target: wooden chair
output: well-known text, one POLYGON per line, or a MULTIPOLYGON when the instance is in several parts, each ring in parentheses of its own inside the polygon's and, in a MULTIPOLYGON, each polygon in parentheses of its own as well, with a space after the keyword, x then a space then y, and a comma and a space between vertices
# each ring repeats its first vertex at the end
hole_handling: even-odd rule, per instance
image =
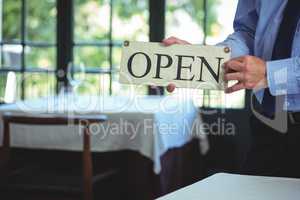
MULTIPOLYGON (((93 176, 93 170, 91 150, 89 128, 90 124, 95 123, 101 123, 107 120, 106 116, 102 115, 92 115, 76 116, 56 117, 49 115, 27 116, 20 116, 9 113, 5 113, 2 115, 3 121, 3 131, 4 131, 2 151, 2 167, 5 176, 9 176, 11 173, 9 167, 8 167, 10 159, 11 154, 10 137, 10 124, 35 125, 67 125, 71 123, 75 125, 80 125, 84 126, 83 140, 82 163, 82 167, 83 165, 81 188, 83 200, 93 200, 93 180, 99 180, 110 177, 117 174, 117 170, 109 170, 104 173, 93 176)), ((1 187, 7 186, 6 183, 2 183, 1 187)))

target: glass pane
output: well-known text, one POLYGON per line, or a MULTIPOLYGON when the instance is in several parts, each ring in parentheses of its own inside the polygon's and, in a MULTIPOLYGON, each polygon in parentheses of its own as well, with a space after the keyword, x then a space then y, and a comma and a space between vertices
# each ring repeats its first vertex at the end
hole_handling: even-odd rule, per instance
POLYGON ((245 107, 245 90, 243 90, 230 94, 226 94, 222 91, 207 91, 204 93, 203 104, 204 107, 223 108, 237 109, 241 109, 245 107))
MULTIPOLYGON (((166 36, 175 36, 186 40, 193 43, 202 43, 204 38, 204 34, 203 25, 205 15, 203 1, 199 1, 179 0, 175 0, 171 1, 167 1, 166 24, 166 36)), ((221 34, 223 37, 227 34, 232 30, 232 17, 234 16, 236 5, 237 0, 207 0, 207 23, 206 21, 208 38, 206 42, 215 44, 221 41, 220 39, 221 34), (216 38, 217 35, 219 37, 219 41, 213 40, 212 37, 216 38)))
POLYGON ((225 97, 224 92, 220 91, 204 91, 204 100, 203 105, 204 107, 208 107, 221 108, 225 106, 225 97))
POLYGON ((7 77, 7 73, 1 73, 0 76, 0 101, 2 104, 5 100, 4 98, 5 96, 6 87, 7 77))
POLYGON ((245 101, 246 91, 244 90, 243 90, 230 94, 226 94, 225 97, 225 104, 226 108, 239 109, 241 109, 245 107, 245 101))
POLYGON ((112 95, 121 96, 125 96, 142 95, 147 95, 148 91, 148 90, 147 86, 141 85, 136 85, 120 84, 119 81, 119 75, 118 73, 114 73, 112 76, 112 95))
POLYGON ((48 73, 50 74, 44 73, 26 73, 24 78, 25 84, 25 98, 28 99, 32 99, 42 97, 53 96, 55 93, 55 77, 53 73, 48 73))
POLYGON ((21 36, 21 0, 3 0, 3 39, 7 41, 15 41, 20 40, 21 36))
POLYGON ((238 1, 239 0, 219 0, 219 4, 215 5, 213 11, 208 13, 208 20, 214 19, 214 22, 210 24, 209 29, 209 34, 207 38, 207 43, 213 45, 219 42, 224 40, 227 36, 233 32, 233 22, 237 5, 238 1), (226 10, 226 12, 223 11, 226 10))
POLYGON ((87 75, 86 76, 86 81, 84 83, 84 91, 82 91, 80 92, 84 94, 95 95, 99 95, 100 93, 100 75, 98 74, 89 74, 87 75))
POLYGON ((0 31, 1 29, 0 34, 0 40, 1 42, 3 38, 2 35, 3 30, 2 32, 3 26, 2 27, 3 19, 3 0, 0 0, 0 31))
POLYGON ((82 63, 87 67, 95 67, 108 68, 110 67, 109 58, 109 50, 108 48, 94 47, 75 47, 74 49, 74 53, 75 65, 78 65, 82 63))
POLYGON ((22 80, 22 74, 20 73, 15 73, 16 77, 16 101, 21 100, 22 92, 21 84, 22 80))
POLYGON ((56 34, 54 34, 56 30, 56 0, 48 0, 44 1, 38 0, 28 0, 26 1, 27 5, 26 32, 27 33, 26 38, 27 40, 32 41, 48 42, 53 43, 55 42, 56 34))
POLYGON ((3 47, 4 46, 0 45, 0 68, 2 68, 4 64, 2 63, 4 63, 3 56, 3 47))
MULTIPOLYGON (((90 74, 86 74, 85 76, 85 80, 80 84, 76 91, 78 94, 87 95, 101 95, 105 94, 108 95, 109 93, 109 75, 90 74)), ((75 75, 76 77, 76 74, 75 75)))
MULTIPOLYGON (((204 14, 203 9, 203 1, 176 0, 171 1, 167 1, 166 18, 166 35, 167 37, 171 36, 175 36, 193 43, 203 43, 203 35, 204 37, 202 26, 203 28, 203 18, 204 14)), ((216 0, 211 1, 216 3, 216 0)))
POLYGON ((20 95, 18 95, 18 93, 21 94, 17 91, 19 90, 21 85, 20 82, 20 75, 14 72, 10 72, 6 73, 6 72, 0 74, 0 101, 6 103, 12 103, 19 99, 20 99, 20 95))
POLYGON ((209 26, 209 34, 207 39, 207 43, 213 45, 227 38, 227 36, 233 32, 233 22, 237 5, 238 1, 239 0, 221 0, 218 4, 214 6, 213 12, 209 12, 208 14, 209 26), (209 22, 213 19, 215 21, 211 22, 209 22))
POLYGON ((110 9, 109 0, 74 0, 74 5, 75 25, 74 32, 75 42, 86 41, 84 42, 91 41, 97 41, 107 39, 109 30, 109 23, 110 9))
POLYGON ((149 41, 149 27, 148 23, 149 21, 149 17, 148 0, 113 0, 113 22, 112 26, 113 40, 117 40, 122 41, 126 40, 149 41))
POLYGON ((55 65, 56 59, 56 49, 51 47, 50 48, 46 48, 28 47, 28 45, 25 49, 26 59, 26 67, 48 69, 55 69, 56 63, 55 65))
POLYGON ((1 67, 10 68, 21 68, 21 63, 22 49, 23 49, 21 45, 3 45, 2 50, 2 54, 1 67))
POLYGON ((104 74, 100 75, 100 95, 110 95, 110 75, 108 74, 104 74))
POLYGON ((112 53, 113 67, 115 70, 119 70, 120 69, 121 57, 122 49, 117 47, 115 49, 114 47, 112 53))

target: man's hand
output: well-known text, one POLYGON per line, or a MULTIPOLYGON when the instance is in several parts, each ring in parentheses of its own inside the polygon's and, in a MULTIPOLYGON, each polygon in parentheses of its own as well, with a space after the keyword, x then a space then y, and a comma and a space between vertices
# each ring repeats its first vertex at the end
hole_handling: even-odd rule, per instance
POLYGON ((228 88, 226 88, 225 92, 228 93, 232 93, 239 90, 246 89, 252 89, 257 90, 268 87, 267 86, 266 69, 266 62, 263 60, 257 57, 251 56, 245 56, 233 59, 232 59, 224 64, 225 73, 224 77, 224 81, 236 80, 239 82, 234 85, 228 88))
MULTIPOLYGON (((184 40, 179 39, 175 37, 170 37, 168 38, 163 40, 162 42, 165 46, 169 46, 175 44, 185 45, 190 44, 190 43, 184 40)), ((174 84, 169 84, 167 87, 167 91, 171 93, 176 89, 174 88, 176 88, 174 84)))

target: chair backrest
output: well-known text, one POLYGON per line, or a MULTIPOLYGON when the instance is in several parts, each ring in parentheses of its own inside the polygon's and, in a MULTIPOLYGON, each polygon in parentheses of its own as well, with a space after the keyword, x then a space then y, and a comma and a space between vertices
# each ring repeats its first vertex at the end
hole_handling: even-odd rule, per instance
POLYGON ((55 125, 80 124, 85 125, 93 123, 103 122, 107 120, 107 116, 99 114, 87 115, 77 115, 61 116, 57 116, 50 114, 46 114, 26 115, 16 114, 8 112, 6 112, 2 114, 2 116, 3 122, 20 124, 29 125, 55 125))
MULTIPOLYGON (((49 114, 28 115, 24 115, 16 114, 8 112, 6 112, 2 114, 3 124, 3 146, 5 147, 9 147, 10 145, 10 124, 36 125, 66 125, 71 124, 82 125, 87 127, 88 126, 92 123, 100 123, 106 121, 107 117, 104 115, 99 114, 87 115, 80 115, 60 116, 56 116, 49 114)), ((84 140, 85 144, 90 142, 89 141, 89 134, 84 134, 84 140)))
POLYGON ((93 200, 92 178, 93 172, 92 165, 91 150, 89 128, 90 123, 100 123, 106 121, 107 117, 104 115, 99 114, 89 115, 83 115, 61 116, 56 116, 48 114, 38 115, 20 115, 14 114, 7 112, 2 115, 4 126, 3 149, 4 153, 3 160, 3 165, 0 161, 0 168, 2 164, 4 167, 8 162, 10 158, 10 123, 16 124, 33 125, 59 125, 76 124, 85 126, 84 130, 83 139, 83 162, 82 160, 83 168, 83 180, 82 184, 83 188, 84 200, 93 200))

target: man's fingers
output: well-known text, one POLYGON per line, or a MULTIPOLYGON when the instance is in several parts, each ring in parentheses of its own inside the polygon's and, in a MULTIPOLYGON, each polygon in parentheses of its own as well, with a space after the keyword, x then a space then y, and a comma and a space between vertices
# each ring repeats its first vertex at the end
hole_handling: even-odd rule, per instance
POLYGON ((225 66, 225 64, 222 65, 224 66, 222 66, 226 75, 228 73, 233 73, 237 71, 230 69, 225 66))
MULTIPOLYGON (((167 91, 170 93, 174 92, 174 91, 176 88, 177 87, 173 84, 169 84, 167 87, 167 91)), ((156 86, 151 85, 151 87, 150 85, 151 89, 158 89, 158 87, 156 86)))
POLYGON ((243 71, 244 67, 243 61, 242 63, 241 61, 234 59, 231 60, 225 63, 224 64, 225 71, 233 70, 236 71, 243 71))
POLYGON ((235 92, 239 90, 245 89, 244 84, 240 82, 238 82, 238 83, 228 88, 226 88, 225 93, 231 93, 235 92))
POLYGON ((168 46, 174 44, 175 40, 175 38, 171 37, 168 38, 163 40, 162 43, 166 46, 168 46))
POLYGON ((167 87, 167 91, 171 93, 175 90, 176 86, 173 84, 169 84, 167 87))
POLYGON ((183 44, 181 45, 187 44, 191 44, 186 41, 179 39, 175 37, 170 37, 168 38, 163 40, 162 42, 165 46, 169 46, 175 44, 183 44))
POLYGON ((224 81, 229 81, 234 80, 243 81, 243 74, 239 72, 235 72, 233 73, 226 73, 224 76, 224 81))
POLYGON ((237 57, 232 60, 235 60, 240 62, 244 62, 245 58, 245 56, 240 56, 242 57, 237 57))

